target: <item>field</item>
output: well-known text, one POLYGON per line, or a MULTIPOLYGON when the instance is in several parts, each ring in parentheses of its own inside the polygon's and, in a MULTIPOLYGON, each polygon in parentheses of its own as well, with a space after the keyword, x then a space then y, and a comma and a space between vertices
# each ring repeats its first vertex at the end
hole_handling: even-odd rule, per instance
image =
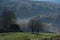
POLYGON ((0 33, 0 40, 41 40, 45 38, 47 39, 51 37, 56 36, 58 34, 48 33, 43 33, 35 34, 23 32, 11 32, 9 33, 0 33))

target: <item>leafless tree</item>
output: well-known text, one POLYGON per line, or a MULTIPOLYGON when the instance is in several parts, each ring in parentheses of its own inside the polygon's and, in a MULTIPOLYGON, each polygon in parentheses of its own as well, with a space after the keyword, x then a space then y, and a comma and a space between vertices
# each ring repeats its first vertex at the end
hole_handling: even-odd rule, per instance
POLYGON ((16 16, 15 18, 15 12, 11 10, 8 9, 10 8, 6 8, 4 9, 2 15, 3 13, 2 17, 3 15, 2 20, 3 18, 2 22, 3 20, 2 26, 4 31, 6 31, 9 27, 10 24, 14 24, 15 22, 14 18, 15 20, 16 16))
POLYGON ((32 30, 33 34, 35 32, 39 33, 39 30, 42 25, 37 19, 31 19, 28 25, 32 30))

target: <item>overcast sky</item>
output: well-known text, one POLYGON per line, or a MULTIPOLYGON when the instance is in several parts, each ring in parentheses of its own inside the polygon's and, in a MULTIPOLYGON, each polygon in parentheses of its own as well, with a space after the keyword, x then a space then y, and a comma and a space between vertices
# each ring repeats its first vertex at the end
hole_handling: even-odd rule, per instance
POLYGON ((51 2, 60 3, 60 0, 33 0, 36 1, 44 1, 51 2))

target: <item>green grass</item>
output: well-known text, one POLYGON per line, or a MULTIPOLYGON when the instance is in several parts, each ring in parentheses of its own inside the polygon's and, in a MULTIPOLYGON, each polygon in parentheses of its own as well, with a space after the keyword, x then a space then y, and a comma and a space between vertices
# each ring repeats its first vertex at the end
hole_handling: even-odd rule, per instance
POLYGON ((23 40, 27 39, 25 40, 29 39, 33 39, 31 40, 35 39, 48 38, 53 37, 51 36, 56 36, 58 34, 48 33, 43 33, 35 34, 23 32, 12 32, 10 33, 0 33, 0 40, 23 40))

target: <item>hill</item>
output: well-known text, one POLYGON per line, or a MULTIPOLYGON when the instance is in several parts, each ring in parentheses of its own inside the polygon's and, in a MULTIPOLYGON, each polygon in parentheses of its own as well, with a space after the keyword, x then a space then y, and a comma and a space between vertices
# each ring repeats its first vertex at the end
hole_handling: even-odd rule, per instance
MULTIPOLYGON (((2 7, 2 10, 5 7, 11 8, 11 10, 15 10, 16 13, 17 13, 17 18, 29 18, 29 17, 32 17, 37 15, 40 15, 40 14, 56 14, 56 13, 59 14, 60 13, 60 5, 55 3, 50 3, 50 2, 43 2, 43 1, 27 1, 27 0, 25 1, 24 0, 11 1, 11 0, 8 1, 3 1, 0 3, 0 7, 2 7), (17 7, 17 8, 16 8, 17 7)), ((1 9, 1 8, 0 8, 1 9)))
MULTIPOLYGON (((29 19, 32 17, 34 19, 34 16, 38 16, 39 15, 42 16, 41 21, 45 23, 48 24, 49 27, 51 32, 53 30, 54 32, 57 32, 55 31, 57 29, 59 30, 60 22, 59 21, 60 21, 60 4, 52 3, 51 2, 43 2, 43 1, 24 1, 24 0, 14 0, 12 1, 12 0, 6 0, 4 1, 2 0, 2 2, 0 2, 0 12, 1 14, 0 14, 0 18, 5 7, 7 7, 9 10, 14 10, 16 12, 16 19, 17 19, 17 22, 16 23, 18 23, 19 25, 22 24, 22 26, 21 27, 23 27, 24 26, 26 28, 26 26, 29 21, 29 19), (54 16, 54 14, 57 14, 54 16), (43 16, 45 17, 43 18, 43 16), (46 16, 48 16, 47 18, 46 16), (57 17, 55 17, 56 15, 57 17), (55 28, 56 26, 57 28, 55 28), (53 28, 55 28, 54 30, 53 28), (54 19, 53 16, 54 16, 54 19), (50 15, 50 14, 52 14, 50 15), (51 29, 52 28, 52 30, 51 29), (42 15, 41 15, 42 14, 42 15), (42 15, 43 15, 43 16, 42 15), (24 24, 24 25, 23 24, 24 24)), ((36 18, 37 19, 37 18, 41 19, 39 17, 36 18)), ((48 27, 44 27, 47 28, 49 30, 48 27)), ((24 30, 26 30, 24 29, 24 30)), ((44 29, 44 28, 43 28, 44 29)), ((59 31, 58 32, 59 32, 59 31)))

